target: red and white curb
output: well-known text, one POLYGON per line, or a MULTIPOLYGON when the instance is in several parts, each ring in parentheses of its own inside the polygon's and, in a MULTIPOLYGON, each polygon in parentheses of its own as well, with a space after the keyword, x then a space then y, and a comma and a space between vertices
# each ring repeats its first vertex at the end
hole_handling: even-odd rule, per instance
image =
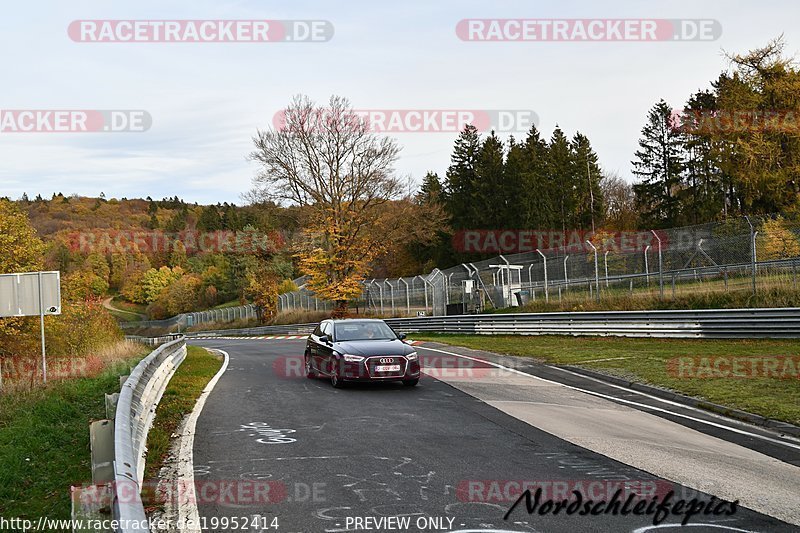
MULTIPOLYGON (((234 340, 303 340, 309 337, 306 335, 296 335, 274 336, 229 336, 207 335, 202 336, 193 336, 192 339, 211 339, 234 340)), ((406 340, 405 343, 409 345, 418 345, 423 343, 423 341, 406 340)))
POLYGON ((296 335, 274 336, 228 336, 209 335, 205 336, 197 336, 192 338, 205 339, 233 339, 256 340, 289 340, 306 339, 308 335, 296 335))

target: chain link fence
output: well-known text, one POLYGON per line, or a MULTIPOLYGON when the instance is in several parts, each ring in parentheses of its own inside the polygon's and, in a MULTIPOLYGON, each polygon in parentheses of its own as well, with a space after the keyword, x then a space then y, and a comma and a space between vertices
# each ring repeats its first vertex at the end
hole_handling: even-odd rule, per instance
POLYGON ((156 329, 163 329, 167 331, 185 331, 190 327, 206 323, 215 323, 232 322, 238 320, 252 320, 259 317, 259 311, 256 305, 250 304, 249 305, 229 307, 189 313, 184 313, 162 320, 153 320, 126 322, 120 323, 120 327, 124 330, 138 330, 151 328, 156 329))
MULTIPOLYGON (((384 316, 444 315, 477 313, 486 310, 518 307, 541 300, 566 304, 615 298, 631 298, 633 307, 637 298, 669 298, 710 293, 796 290, 800 265, 800 223, 784 220, 779 217, 746 217, 720 222, 626 235, 594 233, 588 242, 573 242, 566 246, 498 256, 485 260, 464 263, 450 268, 410 277, 364 280, 362 296, 350 303, 355 307, 384 316)), ((279 311, 306 310, 331 310, 332 304, 316 298, 312 292, 302 289, 279 297, 279 311)))

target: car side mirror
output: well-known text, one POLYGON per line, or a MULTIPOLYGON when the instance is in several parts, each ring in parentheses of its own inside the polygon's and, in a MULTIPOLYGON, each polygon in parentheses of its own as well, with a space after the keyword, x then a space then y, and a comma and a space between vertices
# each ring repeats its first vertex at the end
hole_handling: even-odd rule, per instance
POLYGON ((398 339, 403 340, 407 338, 407 337, 406 333, 401 333, 399 334, 398 335, 398 339))
POLYGON ((323 335, 319 337, 319 340, 321 343, 328 344, 330 340, 328 336, 327 335, 323 335))

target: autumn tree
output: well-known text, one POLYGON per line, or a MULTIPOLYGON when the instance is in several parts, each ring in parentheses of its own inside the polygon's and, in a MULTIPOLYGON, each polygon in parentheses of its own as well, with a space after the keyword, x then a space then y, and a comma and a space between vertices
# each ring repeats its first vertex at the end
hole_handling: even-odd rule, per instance
MULTIPOLYGON (((0 199, 0 273, 8 273, 34 271, 41 270, 45 246, 30 223, 27 216, 18 209, 11 201, 0 199)), ((12 355, 17 344, 19 334, 24 325, 24 319, 18 318, 2 318, 0 322, 0 357, 12 355)))
POLYGON ((258 310, 259 316, 262 322, 266 323, 272 320, 277 312, 277 305, 279 292, 277 278, 274 272, 268 267, 262 264, 258 267, 247 271, 247 284, 245 290, 245 296, 251 300, 256 306, 258 310))
POLYGON ((792 231, 792 227, 781 216, 774 219, 769 219, 763 223, 758 235, 756 248, 758 260, 761 261, 782 259, 796 257, 800 256, 800 240, 795 232, 792 231))
POLYGON ((318 106, 306 97, 297 95, 284 112, 284 124, 280 129, 259 130, 253 139, 255 147, 249 158, 261 165, 261 171, 254 181, 256 195, 266 199, 307 208, 310 212, 310 224, 305 228, 297 252, 300 269, 310 277, 308 285, 320 298, 336 302, 335 315, 346 315, 349 300, 361 294, 363 281, 371 261, 380 253, 382 237, 366 230, 376 222, 380 212, 379 207, 397 194, 402 189, 393 167, 400 149, 393 139, 378 136, 370 131, 368 124, 354 112, 348 100, 333 95, 326 107, 318 106))

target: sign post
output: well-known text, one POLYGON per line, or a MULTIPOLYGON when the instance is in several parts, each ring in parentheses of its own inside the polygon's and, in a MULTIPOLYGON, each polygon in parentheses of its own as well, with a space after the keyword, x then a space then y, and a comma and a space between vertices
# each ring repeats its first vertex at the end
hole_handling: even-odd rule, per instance
POLYGON ((0 274, 0 318, 5 317, 40 316, 40 327, 43 382, 47 382, 47 369, 44 319, 44 315, 56 315, 61 313, 60 282, 60 272, 56 271, 47 272, 33 272, 6 274, 0 274))

